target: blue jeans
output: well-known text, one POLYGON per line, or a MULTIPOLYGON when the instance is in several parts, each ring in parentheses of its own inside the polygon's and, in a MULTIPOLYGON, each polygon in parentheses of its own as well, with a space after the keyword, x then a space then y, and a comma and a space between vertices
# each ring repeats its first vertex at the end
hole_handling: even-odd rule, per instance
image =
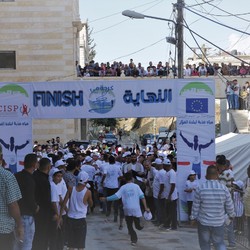
POLYGON ((32 244, 34 236, 35 231, 35 227, 34 218, 33 216, 22 215, 24 216, 21 216, 23 226, 24 230, 24 238, 22 243, 16 241, 15 243, 14 250, 31 250, 32 248, 32 244))
POLYGON ((233 94, 233 108, 235 109, 239 109, 239 95, 235 94, 233 94))
POLYGON ((234 246, 236 245, 235 236, 234 229, 234 225, 233 220, 230 224, 225 226, 225 230, 227 235, 228 242, 230 246, 234 246))
POLYGON ((233 102, 232 104, 233 100, 233 95, 227 95, 227 100, 229 108, 230 109, 234 108, 233 107, 233 102))
POLYGON ((224 225, 216 227, 210 226, 205 226, 198 222, 198 233, 199 243, 201 250, 210 250, 211 248, 211 244, 212 242, 216 250, 226 250, 226 247, 224 243, 224 225))

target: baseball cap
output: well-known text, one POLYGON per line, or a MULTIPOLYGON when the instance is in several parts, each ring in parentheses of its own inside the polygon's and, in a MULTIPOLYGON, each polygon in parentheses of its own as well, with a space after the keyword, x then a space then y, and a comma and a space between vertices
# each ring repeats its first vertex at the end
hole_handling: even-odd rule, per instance
POLYGON ((150 212, 145 211, 144 214, 143 212, 144 219, 148 221, 152 219, 152 213, 150 212))
POLYGON ((62 171, 57 168, 53 167, 50 171, 49 174, 52 178, 55 174, 59 172, 62 173, 62 171))
POLYGON ((244 185, 243 181, 239 180, 237 181, 233 181, 233 184, 237 185, 240 189, 243 189, 244 185))
POLYGON ((92 157, 88 156, 86 156, 84 162, 91 162, 93 160, 92 157))
POLYGON ((57 168, 61 166, 65 166, 66 164, 63 160, 59 160, 55 162, 55 168, 57 168))
POLYGON ((156 158, 154 162, 151 162, 158 165, 159 165, 163 163, 161 159, 160 158, 156 158))
POLYGON ((88 181, 89 175, 84 171, 80 171, 77 177, 77 178, 78 183, 81 183, 82 184, 88 181))
POLYGON ((164 158, 163 163, 165 165, 171 165, 171 161, 167 158, 164 158))
POLYGON ((196 175, 196 172, 193 170, 192 169, 189 173, 189 175, 196 175))

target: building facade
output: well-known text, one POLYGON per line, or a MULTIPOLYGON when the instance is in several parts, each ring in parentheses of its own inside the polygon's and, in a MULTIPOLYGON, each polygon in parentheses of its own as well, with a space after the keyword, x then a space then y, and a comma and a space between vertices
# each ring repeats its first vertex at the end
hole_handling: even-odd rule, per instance
MULTIPOLYGON (((70 1, 66 0, 35 0, 0 0, 0 21, 1 25, 0 34, 0 76, 1 82, 32 82, 76 80, 76 74, 75 63, 79 58, 79 33, 82 28, 79 12, 79 0, 74 0, 70 1)), ((41 143, 56 136, 60 136, 63 142, 72 139, 78 139, 80 135, 80 121, 76 120, 33 120, 33 139, 37 140, 41 143)))

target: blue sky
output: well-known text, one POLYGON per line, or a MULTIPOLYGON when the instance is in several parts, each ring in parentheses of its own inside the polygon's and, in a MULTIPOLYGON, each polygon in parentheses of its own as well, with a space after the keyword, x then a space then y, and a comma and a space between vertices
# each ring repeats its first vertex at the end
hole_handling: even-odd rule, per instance
MULTIPOLYGON (((83 22, 88 21, 91 28, 93 28, 92 38, 96 44, 96 50, 97 54, 95 58, 96 62, 121 61, 128 64, 130 58, 133 58, 135 63, 141 62, 145 67, 150 60, 155 64, 159 61, 165 62, 169 60, 170 51, 173 58, 175 51, 174 46, 166 43, 165 37, 170 36, 171 32, 168 22, 145 18, 141 20, 135 19, 131 19, 122 15, 121 12, 127 9, 136 11, 147 15, 171 19, 173 9, 172 4, 178 2, 167 0, 129 0, 123 1, 107 0, 103 1, 99 0, 80 0, 80 15, 83 22)), ((184 17, 190 29, 194 31, 225 50, 229 50, 236 49, 242 52, 250 53, 250 36, 242 34, 238 32, 221 26, 203 18, 187 10, 184 10, 184 17)), ((240 14, 250 12, 250 8, 245 4, 250 0, 218 0, 210 1, 214 6, 207 4, 193 6, 205 1, 202 0, 185 0, 186 5, 193 10, 198 12, 204 16, 243 31, 250 33, 250 14, 237 16, 228 16, 228 14, 218 9, 219 8, 234 14, 240 14), (210 14, 217 15, 212 17, 210 14)), ((184 39, 189 46, 194 47, 198 47, 186 28, 184 31, 184 39)), ((205 46, 210 48, 210 54, 214 54, 218 50, 206 41, 202 40, 196 36, 199 45, 205 44, 205 46)), ((184 57, 186 58, 193 55, 189 48, 184 45, 184 57)))

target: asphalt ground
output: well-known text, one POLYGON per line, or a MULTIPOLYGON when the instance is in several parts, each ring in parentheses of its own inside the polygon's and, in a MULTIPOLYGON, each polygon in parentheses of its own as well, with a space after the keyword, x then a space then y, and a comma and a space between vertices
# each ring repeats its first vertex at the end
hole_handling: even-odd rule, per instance
MULTIPOLYGON (((94 212, 94 214, 87 215, 87 227, 86 250, 127 250, 131 249, 152 250, 196 250, 200 249, 199 247, 198 240, 197 229, 186 224, 179 224, 178 230, 172 231, 161 230, 157 227, 150 221, 145 221, 143 218, 141 221, 144 226, 143 230, 141 231, 136 230, 138 237, 138 241, 136 246, 131 246, 130 237, 126 226, 126 222, 124 220, 122 230, 119 230, 119 222, 114 222, 112 214, 107 221, 105 215, 98 211, 94 212)), ((247 249, 237 245, 236 250, 242 250, 247 249)), ((226 245, 229 244, 225 240, 226 245)))

